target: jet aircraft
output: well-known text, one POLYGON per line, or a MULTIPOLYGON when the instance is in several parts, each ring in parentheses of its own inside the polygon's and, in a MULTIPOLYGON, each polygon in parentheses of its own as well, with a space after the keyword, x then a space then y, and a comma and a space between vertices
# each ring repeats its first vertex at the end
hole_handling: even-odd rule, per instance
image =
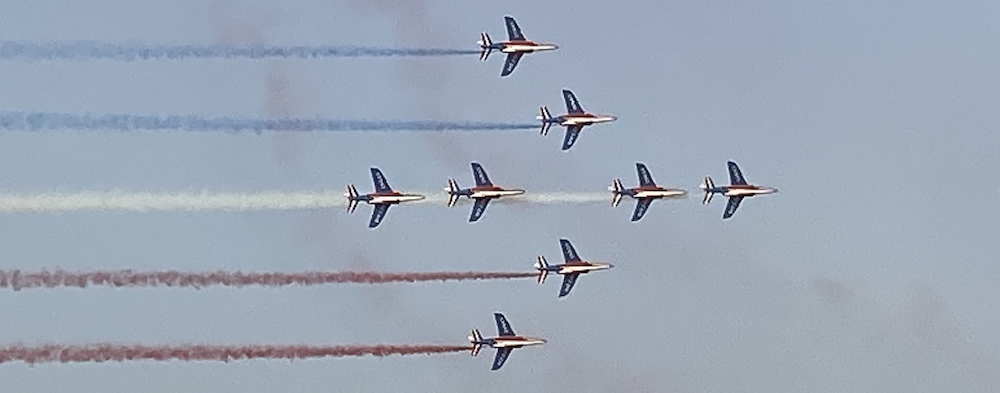
POLYGON ((567 109, 567 114, 553 117, 546 106, 540 107, 541 115, 537 117, 542 123, 540 133, 546 135, 550 127, 554 124, 567 127, 565 136, 562 147, 564 151, 570 149, 575 142, 584 126, 601 123, 610 122, 617 120, 617 116, 609 115, 597 115, 585 112, 578 101, 574 94, 569 90, 565 89, 562 91, 567 109))
POLYGON ((486 345, 497 349, 496 355, 492 366, 492 370, 497 370, 501 368, 508 358, 513 349, 527 346, 538 345, 546 343, 545 339, 530 337, 519 336, 515 334, 510 325, 502 313, 498 312, 494 314, 496 320, 498 331, 498 336, 493 338, 483 338, 478 329, 473 329, 470 336, 468 338, 472 345, 471 355, 476 356, 479 352, 482 346, 486 345))
POLYGON ((461 189, 455 179, 449 178, 447 191, 449 195, 448 206, 451 207, 456 204, 460 196, 465 196, 476 201, 475 202, 468 222, 476 222, 481 218, 485 211, 489 202, 493 199, 508 196, 524 194, 526 192, 521 189, 506 189, 493 185, 482 166, 478 163, 472 161, 471 166, 476 185, 473 188, 461 189))
POLYGON ((348 205, 347 209, 348 213, 353 213, 359 202, 366 202, 374 207, 369 225, 369 229, 377 227, 385 216, 390 206, 404 202, 420 200, 426 198, 422 195, 414 194, 404 194, 393 190, 389 185, 385 177, 379 169, 371 166, 370 170, 374 185, 375 192, 364 195, 360 195, 353 184, 347 185, 347 191, 344 195, 348 198, 348 205))
POLYGON ((727 162, 729 172, 730 182, 730 186, 716 186, 709 175, 705 177, 700 187, 704 190, 705 194, 702 201, 703 204, 708 204, 711 200, 714 194, 721 194, 729 198, 727 205, 722 218, 727 219, 731 217, 737 210, 742 200, 746 197, 751 197, 757 195, 764 195, 779 192, 776 188, 753 185, 747 183, 740 169, 736 163, 732 161, 727 162))
POLYGON ((557 45, 549 43, 538 43, 525 39, 524 35, 514 19, 510 16, 505 16, 505 22, 508 34, 508 41, 498 42, 494 43, 486 32, 481 33, 481 38, 477 43, 481 47, 480 60, 485 62, 492 51, 497 50, 508 55, 507 56, 502 70, 501 77, 505 77, 511 74, 514 70, 522 56, 526 53, 532 53, 538 51, 549 51, 558 49, 557 45))
POLYGON ((645 164, 641 163, 636 163, 636 167, 639 183, 639 187, 625 189, 620 179, 614 179, 611 188, 613 195, 612 206, 617 207, 623 196, 630 196, 637 201, 635 209, 631 219, 634 222, 640 220, 644 215, 651 204, 654 200, 669 197, 675 197, 685 195, 687 191, 680 189, 676 189, 664 188, 656 185, 645 164))
POLYGON ((564 258, 565 263, 556 265, 549 265, 544 256, 538 256, 535 267, 538 272, 538 283, 543 284, 547 276, 550 272, 564 275, 563 280, 559 294, 559 297, 567 296, 573 287, 580 274, 586 273, 592 271, 609 269, 614 267, 614 264, 604 263, 599 263, 584 261, 580 258, 568 239, 560 239, 560 243, 564 258))

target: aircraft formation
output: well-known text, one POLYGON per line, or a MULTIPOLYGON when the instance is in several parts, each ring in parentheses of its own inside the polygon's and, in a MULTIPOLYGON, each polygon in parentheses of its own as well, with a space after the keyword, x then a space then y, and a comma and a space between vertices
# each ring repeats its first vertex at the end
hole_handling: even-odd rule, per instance
MULTIPOLYGON (((471 166, 475 184, 472 188, 461 189, 454 178, 448 178, 448 186, 444 189, 448 195, 447 207, 454 207, 462 196, 475 201, 468 222, 477 222, 482 218, 490 201, 504 197, 522 195, 527 192, 522 189, 506 189, 493 184, 482 165, 472 161, 471 166)), ((375 189, 372 193, 361 195, 353 184, 349 184, 344 195, 348 199, 347 212, 353 213, 361 201, 374 206, 368 227, 373 229, 379 226, 385 217, 390 206, 406 202, 425 200, 426 196, 418 194, 406 194, 392 189, 380 169, 372 166, 370 170, 375 189)), ((617 207, 625 195, 637 200, 631 221, 636 222, 643 218, 653 201, 658 199, 683 197, 688 194, 686 190, 660 187, 654 181, 645 163, 637 162, 636 167, 639 186, 631 188, 625 188, 620 178, 613 179, 612 184, 608 189, 612 194, 612 207, 617 207)), ((710 177, 705 177, 700 187, 704 193, 702 204, 708 204, 716 193, 730 198, 723 214, 723 219, 731 218, 744 198, 775 193, 777 188, 748 184, 736 162, 728 161, 727 165, 730 173, 730 185, 716 186, 710 177)))
MULTIPOLYGON (((581 275, 592 272, 612 269, 615 264, 582 259, 568 238, 560 238, 559 243, 563 262, 550 265, 544 255, 538 256, 533 267, 535 272, 515 273, 519 277, 530 278, 537 273, 537 284, 544 284, 550 273, 562 276, 557 298, 564 298, 569 295, 581 275)), ((463 196, 474 203, 468 221, 474 224, 482 219, 490 202, 496 199, 516 197, 527 193, 525 189, 503 187, 495 185, 480 162, 470 162, 474 185, 463 189, 454 178, 447 179, 447 207, 455 207, 463 196)), ((540 135, 547 135, 552 126, 566 127, 560 149, 565 152, 573 148, 585 127, 618 120, 617 116, 609 114, 596 114, 585 111, 574 93, 568 89, 562 89, 562 96, 567 112, 554 116, 545 105, 539 107, 540 135)), ((362 195, 352 183, 346 187, 347 213, 353 213, 362 202, 373 207, 368 228, 377 228, 386 219, 390 206, 427 199, 425 195, 397 191, 391 187, 384 173, 378 167, 369 167, 374 191, 362 195)), ((512 74, 525 54, 556 50, 560 47, 553 43, 544 43, 528 40, 512 16, 504 17, 508 37, 506 41, 493 42, 488 33, 482 32, 478 41, 480 60, 486 62, 493 50, 506 54, 500 75, 504 79, 512 74)), ((637 222, 644 217, 654 200, 684 197, 687 190, 662 187, 655 182, 648 167, 643 162, 635 162, 638 186, 627 189, 620 178, 613 179, 610 187, 612 208, 617 207, 626 196, 636 201, 630 221, 637 222)), ((516 334, 504 314, 497 312, 493 314, 497 327, 497 336, 485 338, 478 329, 473 329, 468 337, 472 356, 476 356, 485 346, 496 349, 492 370, 500 370, 514 349, 545 344, 546 339, 516 334)), ((721 219, 731 219, 745 198, 776 193, 777 188, 749 184, 735 161, 727 161, 729 185, 716 185, 711 177, 705 176, 699 188, 703 191, 702 205, 710 203, 715 194, 729 198, 721 219)), ((453 349, 434 349, 439 354, 453 349)), ((533 129, 533 125, 529 124, 518 128, 533 129)), ((458 346, 457 351, 465 351, 468 347, 458 346)), ((460 51, 472 55, 476 51, 460 51)), ((400 127, 413 127, 408 124, 400 127)))
MULTIPOLYGON (((566 108, 566 114, 552 116, 547 106, 540 106, 541 135, 545 136, 554 124, 566 128, 561 149, 565 152, 573 147, 585 126, 616 121, 618 116, 586 112, 572 91, 565 88, 562 92, 566 108)), ((643 218, 654 200, 681 197, 687 194, 687 190, 667 188, 657 185, 645 163, 636 162, 638 187, 625 188, 620 178, 615 178, 608 189, 612 194, 611 207, 617 207, 626 195, 637 202, 630 221, 637 222, 643 218)), ((493 50, 507 54, 500 76, 505 77, 511 75, 525 54, 559 49, 557 44, 528 41, 512 16, 504 16, 509 40, 494 43, 486 32, 480 33, 480 61, 486 61, 493 50)), ((492 182, 481 164, 472 161, 471 166, 475 186, 463 190, 453 178, 448 179, 448 207, 453 207, 462 196, 475 201, 468 222, 477 222, 482 218, 490 200, 526 194, 526 190, 501 188, 492 182)), ((550 266, 544 256, 538 256, 534 267, 538 273, 537 282, 543 285, 549 273, 564 276, 557 296, 563 298, 569 294, 581 274, 614 268, 614 264, 582 260, 568 239, 559 239, 564 262, 550 266)), ((494 316, 498 332, 496 337, 484 338, 478 329, 473 329, 468 339, 472 346, 471 353, 475 357, 485 345, 496 349, 492 370, 498 370, 505 364, 513 349, 544 344, 546 339, 517 335, 504 315, 498 312, 494 316)), ((425 199, 423 195, 401 193, 392 189, 379 169, 370 168, 375 192, 360 196, 353 184, 348 186, 348 212, 353 212, 359 202, 365 202, 374 206, 368 228, 375 228, 381 223, 391 205, 425 199)), ((778 189, 749 184, 735 161, 727 161, 730 185, 716 186, 710 177, 705 177, 700 187, 704 193, 702 204, 708 204, 716 193, 729 198, 722 219, 732 218, 744 198, 775 193, 778 189)))

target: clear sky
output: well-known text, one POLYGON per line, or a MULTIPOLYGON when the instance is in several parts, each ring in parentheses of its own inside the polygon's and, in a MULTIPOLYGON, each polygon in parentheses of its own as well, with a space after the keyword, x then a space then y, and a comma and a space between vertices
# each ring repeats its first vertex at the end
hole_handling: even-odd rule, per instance
POLYGON ((302 212, 8 215, 0 223, 0 265, 4 268, 251 270, 364 269, 400 271, 529 269, 536 254, 559 260, 558 238, 569 237, 583 257, 616 263, 615 269, 582 277, 570 297, 558 300, 556 282, 511 281, 269 289, 123 290, 104 288, 22 291, 0 295, 1 342, 286 343, 463 343, 470 327, 493 333, 492 311, 504 311, 518 333, 547 337, 548 345, 517 350, 501 372, 489 372, 492 351, 479 355, 269 361, 0 365, 4 391, 198 392, 461 391, 882 392, 994 392, 1000 390, 1000 300, 997 232, 1000 207, 991 203, 999 174, 997 1, 688 2, 664 1, 609 2, 265 1, 77 2, 3 1, 0 14, 0 38, 41 41, 81 39, 182 44, 203 43, 332 44, 472 48, 481 30, 503 38, 502 15, 515 15, 527 38, 559 43, 559 51, 527 55, 511 78, 500 79, 501 55, 482 65, 472 57, 288 61, 10 62, 0 63, 0 109, 37 111, 511 121, 531 121, 540 105, 563 109, 559 89, 573 88, 585 109, 620 116, 616 123, 587 128, 571 152, 560 152, 561 131, 542 138, 534 130, 439 134, 413 133, 215 134, 172 132, 61 132, 0 134, 0 185, 11 192, 58 190, 340 190, 348 181, 369 188, 368 166, 380 166, 396 189, 440 190, 449 175, 470 184, 469 161, 479 160, 497 183, 533 190, 604 190, 614 176, 635 185, 634 162, 645 161, 660 184, 694 191, 705 174, 723 183, 727 158, 740 163, 749 181, 780 188, 780 194, 746 200, 733 220, 721 221, 723 202, 701 207, 697 192, 684 201, 656 202, 641 223, 630 223, 631 200, 612 210, 610 203, 530 206, 496 204, 478 224, 467 224, 469 204, 453 209, 430 205, 395 207, 378 230, 366 229, 369 209, 302 212))

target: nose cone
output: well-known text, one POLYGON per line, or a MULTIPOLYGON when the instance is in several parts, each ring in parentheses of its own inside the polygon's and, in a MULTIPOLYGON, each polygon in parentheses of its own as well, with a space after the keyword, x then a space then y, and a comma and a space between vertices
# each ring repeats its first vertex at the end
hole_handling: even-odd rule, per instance
POLYGON ((614 121, 618 120, 618 116, 614 115, 612 115, 611 118, 612 121, 614 121))
POLYGON ((616 266, 613 264, 608 264, 608 268, 611 269, 609 268, 613 268, 616 266))
POLYGON ((553 51, 554 50, 555 50, 559 49, 559 45, 556 44, 552 44, 553 51))

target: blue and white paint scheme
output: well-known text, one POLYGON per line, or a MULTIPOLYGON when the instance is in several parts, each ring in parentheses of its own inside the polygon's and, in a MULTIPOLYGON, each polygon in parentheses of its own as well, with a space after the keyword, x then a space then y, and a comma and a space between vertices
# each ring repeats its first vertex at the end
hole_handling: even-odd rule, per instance
POLYGON ((748 184, 738 165, 732 161, 728 161, 727 164, 729 172, 730 181, 730 185, 726 186, 716 186, 709 175, 705 177, 700 187, 705 192, 702 203, 707 205, 711 200, 714 194, 720 194, 729 198, 727 205, 722 218, 727 219, 733 216, 744 198, 759 195, 773 194, 779 191, 775 188, 748 184))
POLYGON ((686 195, 687 191, 680 189, 675 189, 660 187, 654 181, 646 165, 637 161, 636 166, 639 186, 634 188, 624 188, 620 179, 614 179, 611 187, 608 188, 613 192, 612 206, 617 207, 623 196, 629 196, 636 200, 636 206, 633 214, 631 220, 633 222, 639 221, 644 215, 653 201, 657 199, 678 197, 686 195))
POLYGON ((506 189, 493 185, 483 167, 478 163, 472 161, 471 166, 475 182, 475 187, 465 189, 461 189, 456 181, 450 177, 448 180, 448 188, 445 189, 449 194, 448 204, 449 208, 455 205, 460 197, 465 196, 476 201, 475 202, 468 222, 475 222, 479 220, 484 213, 489 202, 493 199, 509 196, 520 195, 526 192, 522 189, 506 189))
POLYGON ((541 135, 547 135, 549 129, 553 124, 566 127, 566 132, 562 147, 563 152, 570 149, 573 146, 584 126, 616 121, 618 116, 610 115, 598 115, 589 113, 584 110, 571 90, 565 89, 562 91, 567 109, 567 113, 559 116, 553 117, 546 106, 539 107, 541 114, 536 118, 542 121, 540 131, 541 135))
POLYGON ((366 202, 374 207, 369 225, 369 229, 377 227, 385 216, 390 206, 398 203, 421 200, 425 198, 423 195, 413 194, 406 194, 395 191, 390 187, 385 177, 379 169, 375 167, 371 167, 370 169, 375 191, 361 196, 353 184, 347 185, 347 191, 344 195, 348 200, 347 213, 353 213, 359 202, 366 202))
POLYGON ((472 345, 471 355, 475 357, 483 346, 488 346, 497 349, 496 355, 492 366, 492 370, 499 370, 505 363, 513 349, 520 348, 526 346, 540 345, 546 343, 545 339, 530 337, 516 335, 503 314, 496 312, 494 314, 498 330, 498 336, 491 338, 483 338, 478 329, 473 329, 468 339, 472 345))
POLYGON ((607 263, 591 262, 582 260, 568 239, 560 239, 560 244, 564 259, 564 264, 549 265, 544 256, 538 256, 535 268, 538 272, 538 283, 543 284, 548 274, 551 273, 562 274, 564 278, 560 288, 559 297, 564 297, 568 295, 572 289, 579 275, 588 272, 613 268, 613 264, 607 263))
POLYGON ((480 60, 485 62, 492 51, 496 50, 507 55, 501 74, 501 78, 509 75, 513 72, 521 58, 525 53, 529 53, 545 51, 550 51, 558 49, 558 45, 549 43, 537 43, 526 39, 513 17, 509 16, 505 16, 505 23, 508 34, 508 41, 498 42, 494 43, 486 32, 481 33, 480 40, 476 42, 480 47, 480 60))

